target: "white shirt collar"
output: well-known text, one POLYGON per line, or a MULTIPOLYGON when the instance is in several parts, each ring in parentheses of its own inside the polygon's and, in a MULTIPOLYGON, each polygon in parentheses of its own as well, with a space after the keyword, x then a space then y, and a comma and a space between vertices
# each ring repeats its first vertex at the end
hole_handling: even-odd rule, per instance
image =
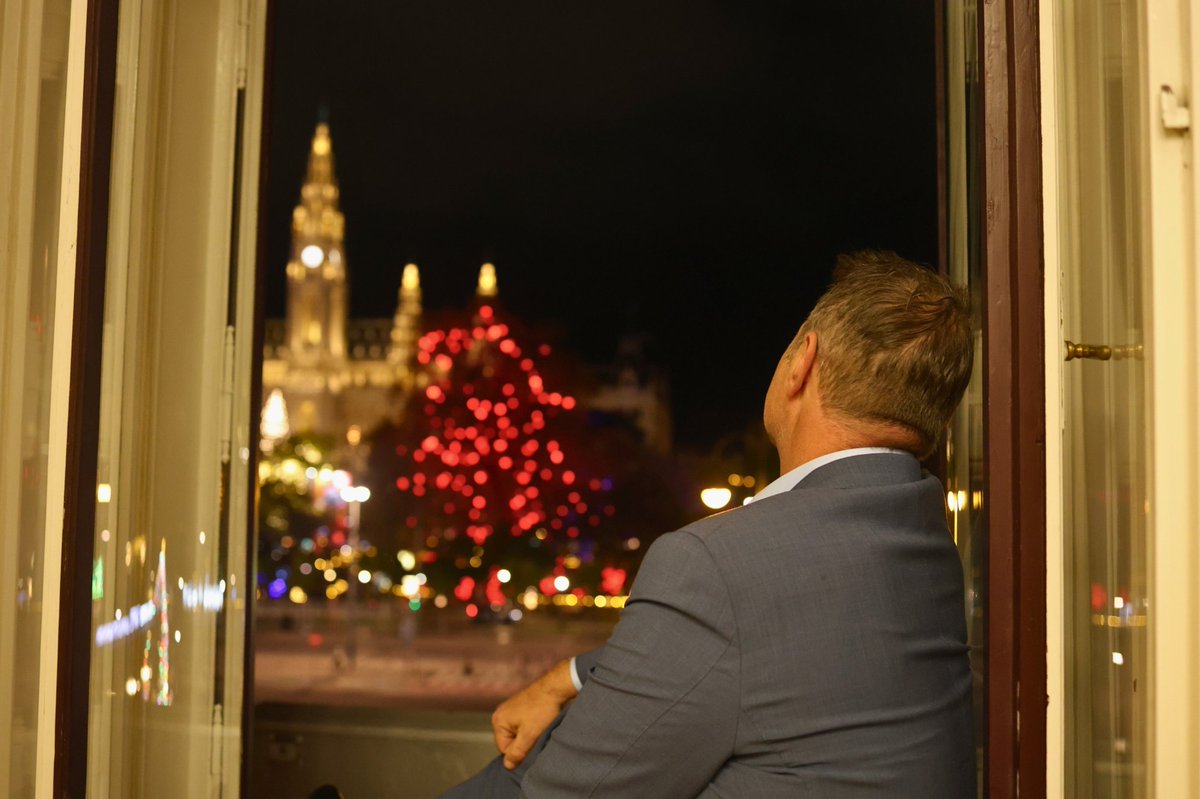
POLYGON ((756 501, 789 491, 818 468, 838 460, 861 455, 874 454, 912 454, 899 449, 876 447, 863 447, 842 450, 826 454, 813 459, 791 470, 766 486, 763 490, 753 497, 751 501, 756 501))

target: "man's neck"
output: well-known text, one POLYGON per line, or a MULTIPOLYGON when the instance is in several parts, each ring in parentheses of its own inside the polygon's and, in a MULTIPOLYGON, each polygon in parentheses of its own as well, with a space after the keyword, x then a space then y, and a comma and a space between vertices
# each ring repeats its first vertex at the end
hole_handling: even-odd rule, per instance
POLYGON ((794 435, 790 442, 782 442, 778 448, 780 459, 780 473, 785 474, 793 469, 819 457, 848 449, 867 448, 888 448, 914 452, 913 443, 893 430, 860 432, 837 425, 816 428, 821 432, 805 435, 794 435))

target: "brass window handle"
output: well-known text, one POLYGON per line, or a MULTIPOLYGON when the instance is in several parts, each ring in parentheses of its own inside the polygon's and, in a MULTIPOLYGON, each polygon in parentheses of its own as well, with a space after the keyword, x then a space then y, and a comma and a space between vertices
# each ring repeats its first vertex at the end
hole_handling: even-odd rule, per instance
POLYGON ((1106 345, 1094 345, 1075 343, 1067 340, 1065 361, 1069 361, 1077 359, 1092 359, 1105 361, 1112 360, 1123 360, 1131 358, 1142 359, 1144 352, 1144 345, 1140 344, 1110 346, 1106 345))

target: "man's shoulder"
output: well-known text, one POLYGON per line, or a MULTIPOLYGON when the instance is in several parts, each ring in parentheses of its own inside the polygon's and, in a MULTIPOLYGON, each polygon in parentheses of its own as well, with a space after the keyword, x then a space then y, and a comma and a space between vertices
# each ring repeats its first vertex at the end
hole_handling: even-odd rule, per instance
POLYGON ((696 521, 669 535, 692 537, 721 560, 729 556, 748 555, 759 549, 774 550, 773 542, 784 540, 810 540, 814 545, 828 536, 839 536, 846 525, 867 529, 904 527, 914 529, 945 525, 941 485, 937 478, 917 472, 912 480, 845 486, 810 485, 807 481, 792 489, 696 521))
POLYGON ((732 534, 747 525, 760 526, 778 519, 789 519, 826 508, 835 509, 840 505, 861 506, 864 492, 867 496, 929 490, 930 485, 937 483, 936 495, 941 496, 940 483, 922 471, 918 460, 905 453, 874 453, 839 459, 821 466, 804 477, 799 484, 789 489, 753 500, 747 504, 700 519, 680 530, 704 537, 732 534))
POLYGON ((678 559, 682 553, 703 551, 716 562, 718 570, 728 562, 729 555, 744 547, 755 538, 776 536, 796 530, 797 522, 805 518, 804 508, 812 506, 796 492, 788 492, 791 496, 780 495, 765 501, 735 508, 699 519, 675 531, 658 536, 652 547, 658 556, 678 559))
POLYGON ((784 498, 793 501, 792 492, 786 492, 759 503, 752 503, 723 511, 697 520, 682 528, 679 532, 691 534, 701 538, 724 535, 735 531, 743 526, 778 514, 789 502, 774 505, 769 500, 784 498))
POLYGON ((803 517, 805 509, 828 503, 830 498, 821 492, 810 492, 794 489, 699 519, 682 528, 677 532, 694 536, 702 541, 711 541, 742 534, 748 529, 756 529, 803 517))

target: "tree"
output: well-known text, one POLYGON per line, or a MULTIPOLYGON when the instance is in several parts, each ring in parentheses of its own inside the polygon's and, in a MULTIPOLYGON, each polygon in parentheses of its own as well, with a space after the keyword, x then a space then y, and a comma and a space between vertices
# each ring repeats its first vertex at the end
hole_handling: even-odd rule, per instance
POLYGON ((340 548, 347 544, 345 504, 338 498, 337 472, 325 455, 331 448, 331 442, 307 436, 294 436, 273 447, 260 461, 260 473, 258 587, 270 599, 286 598, 297 586, 306 597, 326 597, 330 581, 325 579, 324 570, 313 567, 314 560, 332 561, 335 557, 340 568, 342 559, 340 548))
POLYGON ((373 525, 388 517, 396 519, 402 540, 407 535, 430 587, 473 607, 501 607, 526 586, 538 586, 546 593, 555 593, 554 579, 594 559, 597 532, 616 510, 608 498, 614 483, 601 464, 585 458, 583 415, 574 396, 559 392, 539 363, 551 353, 547 344, 529 351, 491 305, 479 306, 471 325, 430 331, 420 338, 417 359, 423 374, 423 393, 411 400, 402 423, 375 432, 369 469, 376 503, 370 508, 373 525))

